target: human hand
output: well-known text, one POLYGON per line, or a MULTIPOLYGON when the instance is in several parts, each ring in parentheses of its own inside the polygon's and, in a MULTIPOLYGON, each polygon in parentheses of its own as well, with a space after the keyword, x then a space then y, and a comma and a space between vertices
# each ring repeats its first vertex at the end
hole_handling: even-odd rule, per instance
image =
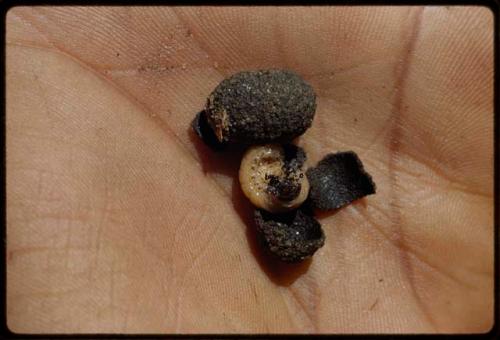
POLYGON ((490 11, 479 7, 237 7, 136 8, 18 7, 7 14, 7 312, 9 328, 14 332, 233 333, 486 332, 493 324, 493 21, 490 11), (298 72, 316 90, 318 107, 312 127, 299 139, 313 165, 329 152, 355 150, 377 185, 377 193, 321 218, 327 241, 309 262, 293 266, 278 263, 264 255, 254 242, 251 205, 242 197, 236 176, 241 154, 214 153, 191 134, 190 121, 204 105, 207 96, 222 79, 241 70, 285 68, 298 72))

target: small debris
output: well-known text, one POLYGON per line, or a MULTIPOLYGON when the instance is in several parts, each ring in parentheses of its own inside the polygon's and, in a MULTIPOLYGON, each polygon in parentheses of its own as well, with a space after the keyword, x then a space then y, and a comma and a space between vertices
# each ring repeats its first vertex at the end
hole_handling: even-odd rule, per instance
POLYGON ((375 307, 377 304, 379 300, 377 297, 373 304, 369 307, 369 310, 372 311, 375 307))

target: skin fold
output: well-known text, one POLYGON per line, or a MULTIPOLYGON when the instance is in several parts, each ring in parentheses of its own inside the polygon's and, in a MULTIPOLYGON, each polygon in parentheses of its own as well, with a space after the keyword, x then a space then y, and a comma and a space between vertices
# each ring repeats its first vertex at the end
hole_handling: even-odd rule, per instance
POLYGON ((413 7, 15 7, 6 16, 7 321, 10 331, 26 333, 383 333, 488 332, 493 324, 493 15, 487 8, 446 6, 413 7), (214 153, 191 132, 190 122, 205 104, 208 95, 222 79, 240 70, 287 68, 297 72, 316 90, 318 107, 312 126, 298 141, 313 166, 329 152, 355 150, 377 185, 377 192, 342 209, 318 216, 326 235, 325 245, 307 262, 295 266, 279 264, 262 252, 255 240, 252 207, 240 191, 237 176, 242 150, 214 153))

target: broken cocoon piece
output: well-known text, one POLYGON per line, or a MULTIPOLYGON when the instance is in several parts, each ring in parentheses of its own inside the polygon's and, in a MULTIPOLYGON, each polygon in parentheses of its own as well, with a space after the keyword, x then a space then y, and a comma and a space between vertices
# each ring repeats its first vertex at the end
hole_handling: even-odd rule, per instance
POLYGON ((310 184, 309 200, 313 207, 322 210, 337 209, 353 201, 368 195, 374 194, 376 190, 376 186, 371 177, 365 170, 362 163, 354 151, 346 151, 333 154, 329 154, 322 159, 316 167, 308 169, 306 173, 310 184))
POLYGON ((325 239, 324 233, 319 222, 303 210, 299 209, 283 214, 275 214, 269 213, 263 210, 257 209, 254 216, 259 234, 263 242, 271 252, 281 260, 287 262, 299 262, 310 257, 320 248, 324 245, 325 239))

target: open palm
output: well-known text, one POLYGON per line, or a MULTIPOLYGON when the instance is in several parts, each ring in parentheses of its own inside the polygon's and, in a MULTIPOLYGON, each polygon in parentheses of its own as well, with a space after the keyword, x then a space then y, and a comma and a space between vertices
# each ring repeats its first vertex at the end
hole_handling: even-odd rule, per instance
POLYGON ((7 14, 7 310, 9 328, 16 332, 218 332, 222 333, 315 332, 323 333, 390 332, 485 332, 492 326, 493 310, 493 79, 493 19, 488 9, 477 7, 241 7, 133 8, 19 7, 7 14), (320 217, 327 241, 311 260, 299 265, 280 264, 262 252, 256 243, 250 203, 243 198, 236 178, 241 152, 214 153, 199 141, 188 126, 208 95, 222 79, 241 70, 290 68, 307 80, 317 92, 317 110, 313 125, 299 140, 313 165, 329 152, 354 150, 378 186, 377 194, 320 217))

